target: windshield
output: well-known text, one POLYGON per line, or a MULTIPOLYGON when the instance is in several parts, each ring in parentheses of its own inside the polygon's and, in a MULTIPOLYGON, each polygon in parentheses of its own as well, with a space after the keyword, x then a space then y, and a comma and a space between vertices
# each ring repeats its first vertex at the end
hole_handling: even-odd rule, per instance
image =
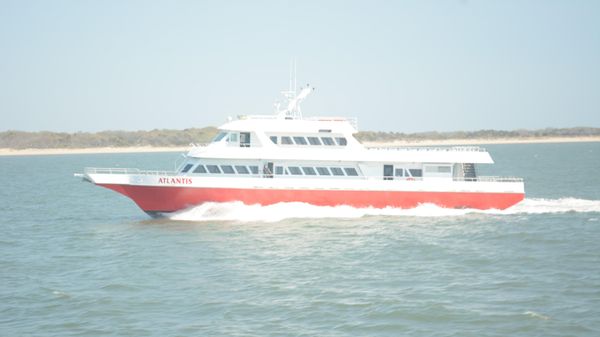
POLYGON ((220 132, 212 141, 213 142, 218 142, 222 140, 222 139, 228 134, 224 132, 220 132))

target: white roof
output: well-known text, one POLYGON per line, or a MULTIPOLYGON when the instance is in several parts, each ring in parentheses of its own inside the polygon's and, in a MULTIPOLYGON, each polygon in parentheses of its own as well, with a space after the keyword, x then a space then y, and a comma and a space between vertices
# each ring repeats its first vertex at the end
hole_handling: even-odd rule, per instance
POLYGON ((353 125, 354 120, 341 117, 318 117, 306 119, 291 119, 277 118, 277 116, 267 115, 264 116, 240 116, 240 118, 226 123, 218 129, 225 131, 252 132, 277 133, 288 133, 292 134, 305 133, 317 133, 321 130, 329 130, 333 133, 351 134, 357 132, 356 128, 353 125))

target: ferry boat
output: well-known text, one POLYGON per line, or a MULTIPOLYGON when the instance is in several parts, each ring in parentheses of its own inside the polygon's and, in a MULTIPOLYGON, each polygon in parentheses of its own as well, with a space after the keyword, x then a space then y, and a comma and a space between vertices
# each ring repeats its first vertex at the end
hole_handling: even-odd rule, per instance
POLYGON ((314 89, 307 85, 298 92, 292 89, 283 92, 287 103, 284 109, 276 104, 275 113, 270 115, 245 115, 229 120, 219 128, 219 133, 210 143, 202 146, 193 145, 178 168, 173 171, 155 171, 121 168, 85 168, 84 174, 76 174, 85 180, 120 193, 130 198, 144 211, 154 217, 179 211, 208 202, 229 202, 238 201, 248 204, 268 205, 285 202, 299 202, 322 206, 347 205, 362 208, 413 208, 428 203, 448 208, 505 209, 524 199, 524 184, 522 178, 481 176, 477 175, 477 165, 494 163, 486 149, 474 146, 375 148, 364 146, 353 136, 358 132, 356 119, 340 117, 317 117, 303 118, 300 104, 314 89))

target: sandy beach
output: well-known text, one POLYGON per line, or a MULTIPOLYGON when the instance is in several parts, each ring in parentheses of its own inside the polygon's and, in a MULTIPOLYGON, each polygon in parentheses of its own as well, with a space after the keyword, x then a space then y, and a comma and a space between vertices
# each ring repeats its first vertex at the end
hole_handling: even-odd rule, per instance
MULTIPOLYGON (((416 146, 441 146, 464 145, 508 144, 550 143, 592 142, 600 142, 600 137, 557 137, 535 138, 526 138, 516 139, 512 138, 500 139, 458 139, 436 140, 410 141, 380 142, 363 142, 364 146, 375 147, 393 147, 416 146)), ((43 155, 82 154, 111 153, 134 153, 157 152, 187 152, 191 147, 109 147, 87 148, 74 148, 28 149, 18 149, 0 148, 0 156, 20 156, 43 155)))

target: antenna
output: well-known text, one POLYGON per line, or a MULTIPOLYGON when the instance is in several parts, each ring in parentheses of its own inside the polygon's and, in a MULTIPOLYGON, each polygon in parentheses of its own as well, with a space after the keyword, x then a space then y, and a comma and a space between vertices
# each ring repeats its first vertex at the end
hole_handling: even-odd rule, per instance
POLYGON ((291 58, 290 61, 290 72, 288 92, 292 92, 292 80, 294 75, 293 71, 295 70, 294 63, 295 63, 293 58, 291 58))
POLYGON ((293 61, 294 67, 294 85, 293 90, 295 94, 297 90, 297 61, 294 57, 293 61))
POLYGON ((301 89, 300 93, 297 93, 297 62, 295 58, 290 58, 290 67, 289 90, 280 92, 287 101, 287 108, 280 110, 280 102, 276 102, 274 106, 276 113, 279 118, 294 119, 302 119, 302 113, 300 107, 300 103, 315 89, 307 85, 301 89))
POLYGON ((297 90, 297 62, 296 58, 290 58, 290 72, 289 85, 288 94, 289 92, 291 96, 294 96, 297 90))

